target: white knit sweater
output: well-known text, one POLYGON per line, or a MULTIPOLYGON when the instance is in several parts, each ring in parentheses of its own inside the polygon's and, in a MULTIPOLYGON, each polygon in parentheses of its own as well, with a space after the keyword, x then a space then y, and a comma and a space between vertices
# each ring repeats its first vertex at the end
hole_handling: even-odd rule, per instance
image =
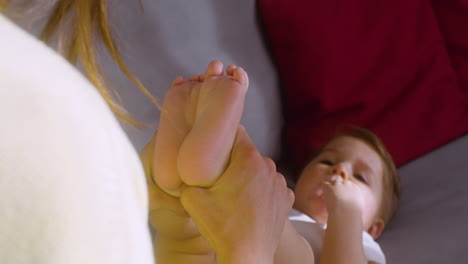
POLYGON ((0 15, 0 263, 5 264, 39 263, 58 264, 154 263, 150 235, 147 223, 147 193, 144 173, 138 156, 110 110, 93 86, 72 66, 56 53, 0 15))

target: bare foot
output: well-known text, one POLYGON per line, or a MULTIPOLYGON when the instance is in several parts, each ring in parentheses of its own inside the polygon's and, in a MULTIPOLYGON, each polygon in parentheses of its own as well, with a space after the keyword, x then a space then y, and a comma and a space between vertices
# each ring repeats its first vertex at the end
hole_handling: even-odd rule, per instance
POLYGON ((214 61, 209 64, 205 73, 200 76, 196 75, 187 81, 179 77, 175 79, 164 100, 155 148, 153 168, 153 176, 160 187, 170 194, 178 196, 181 184, 204 187, 211 186, 224 171, 228 161, 242 113, 245 95, 248 87, 248 78, 246 73, 242 68, 231 65, 226 68, 227 75, 223 75, 223 64, 218 61, 214 61))

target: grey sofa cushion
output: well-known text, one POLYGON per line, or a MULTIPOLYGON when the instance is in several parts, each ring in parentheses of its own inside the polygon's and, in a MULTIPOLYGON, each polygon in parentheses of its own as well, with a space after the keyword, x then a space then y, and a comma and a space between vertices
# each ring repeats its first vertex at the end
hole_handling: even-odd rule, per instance
POLYGON ((388 263, 419 263, 423 264, 438 263, 468 263, 468 245, 466 241, 468 237, 468 134, 406 165, 399 170, 403 189, 402 199, 398 213, 384 232, 379 240, 383 249, 386 254, 388 263))

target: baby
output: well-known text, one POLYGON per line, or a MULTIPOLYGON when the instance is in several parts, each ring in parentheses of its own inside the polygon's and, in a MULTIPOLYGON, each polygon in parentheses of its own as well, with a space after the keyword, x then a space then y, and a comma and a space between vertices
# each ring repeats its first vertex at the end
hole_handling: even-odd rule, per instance
POLYGON ((382 232, 396 210, 400 194, 400 188, 398 174, 391 157, 378 137, 366 129, 354 127, 349 127, 336 133, 317 153, 303 170, 296 184, 294 209, 290 218, 290 222, 286 223, 282 241, 278 250, 276 259, 285 259, 280 263, 285 263, 289 258, 289 263, 313 263, 309 261, 301 262, 300 256, 297 262, 290 261, 300 253, 295 245, 299 244, 302 237, 306 239, 312 250, 316 263, 369 263, 385 263, 385 258, 378 244, 374 241, 382 232))
MULTIPOLYGON (((286 221, 281 240, 275 255, 275 263, 385 263, 385 258, 374 240, 379 236, 395 211, 399 197, 399 183, 396 169, 389 154, 379 139, 369 131, 358 128, 353 128, 335 135, 315 156, 302 172, 295 189, 296 199, 289 221, 286 221)), ((246 72, 241 68, 231 65, 226 68, 226 75, 223 75, 223 65, 218 61, 212 61, 203 75, 184 80, 179 77, 175 80, 164 101, 154 152, 154 167, 159 168, 155 180, 162 189, 171 195, 178 196, 181 186, 185 184, 193 186, 210 187, 224 171, 230 157, 230 153, 241 117, 245 95, 248 87, 248 78, 246 72)))

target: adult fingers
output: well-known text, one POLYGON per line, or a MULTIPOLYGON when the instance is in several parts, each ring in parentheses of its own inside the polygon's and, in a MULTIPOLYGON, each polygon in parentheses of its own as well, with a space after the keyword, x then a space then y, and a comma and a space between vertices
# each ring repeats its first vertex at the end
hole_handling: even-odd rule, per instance
MULTIPOLYGON (((229 166, 226 170, 229 170, 231 166, 240 166, 244 164, 255 165, 259 165, 256 167, 262 167, 265 161, 256 148, 251 139, 247 133, 246 129, 241 125, 239 125, 231 154, 231 160, 229 166)), ((268 161, 273 168, 272 162, 268 161)), ((222 177, 219 179, 221 180, 224 178, 222 177)))
POLYGON ((276 169, 276 164, 272 159, 267 157, 263 157, 263 159, 265 163, 265 165, 272 173, 276 173, 277 167, 276 169))
POLYGON ((288 189, 286 178, 281 173, 277 173, 278 177, 279 184, 279 188, 281 189, 283 194, 283 198, 287 203, 288 207, 292 207, 295 197, 294 193, 289 187, 288 189))
POLYGON ((168 210, 172 211, 176 214, 182 216, 189 216, 180 202, 179 198, 173 196, 168 194, 160 188, 155 184, 151 184, 148 188, 149 208, 150 212, 156 210, 168 210))
POLYGON ((147 184, 148 188, 149 208, 150 211, 158 209, 169 209, 174 211, 181 215, 187 215, 187 214, 180 203, 179 199, 168 194, 164 191, 156 184, 152 174, 152 169, 155 141, 157 134, 157 130, 152 139, 144 148, 141 152, 140 156, 144 169, 147 184))
POLYGON ((185 263, 196 264, 200 264, 215 263, 215 257, 214 253, 209 255, 201 255, 187 254, 183 254, 175 252, 171 252, 167 253, 161 253, 157 254, 156 258, 156 262, 160 264, 175 264, 173 263, 180 264, 185 263))
MULTIPOLYGON (((207 227, 203 225, 204 221, 198 221, 203 218, 205 213, 212 207, 212 200, 210 199, 209 190, 201 187, 184 186, 181 190, 180 202, 196 224, 199 229, 202 230, 207 227)), ((209 237, 206 238, 209 239, 209 237)))
POLYGON ((181 239, 186 239, 200 235, 197 227, 193 220, 188 216, 182 216, 178 215, 172 211, 168 210, 155 210, 150 213, 150 224, 157 232, 169 237, 181 239))
POLYGON ((155 182, 153 178, 152 177, 152 173, 151 169, 152 165, 152 160, 154 147, 155 139, 157 135, 157 131, 156 131, 153 136, 151 140, 143 149, 140 154, 140 158, 142 162, 147 182, 147 184, 154 184, 155 182))
POLYGON ((185 254, 192 254, 197 255, 210 254, 214 253, 214 251, 205 238, 200 235, 191 238, 185 239, 175 239, 171 237, 166 237, 168 236, 158 234, 155 242, 156 244, 156 250, 160 252, 169 252, 185 254))

